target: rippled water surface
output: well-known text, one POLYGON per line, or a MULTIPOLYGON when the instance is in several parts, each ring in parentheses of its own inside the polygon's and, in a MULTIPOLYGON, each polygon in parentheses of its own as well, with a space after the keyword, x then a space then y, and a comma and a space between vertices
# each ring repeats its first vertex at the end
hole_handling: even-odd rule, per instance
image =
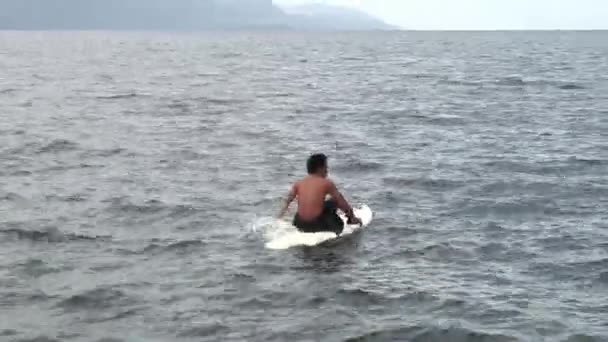
POLYGON ((608 341, 608 33, 364 33, 352 34, 254 33, 178 34, 142 33, 0 33, 0 341, 608 341), (290 182, 303 175, 305 157, 318 150, 330 154, 331 174, 353 202, 370 204, 377 217, 366 232, 334 246, 273 251, 265 248, 264 232, 252 227, 276 213, 290 182))

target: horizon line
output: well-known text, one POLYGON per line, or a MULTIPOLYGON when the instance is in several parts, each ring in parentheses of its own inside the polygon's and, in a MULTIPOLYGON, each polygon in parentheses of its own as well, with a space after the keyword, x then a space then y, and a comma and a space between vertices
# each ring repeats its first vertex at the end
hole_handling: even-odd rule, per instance
POLYGON ((361 30, 353 29, 336 30, 328 29, 301 29, 285 27, 285 28, 270 27, 254 27, 214 29, 173 29, 169 28, 163 29, 131 29, 109 28, 6 28, 0 28, 0 32, 96 32, 193 32, 256 32, 305 32, 312 33, 317 32, 330 33, 351 32, 349 33, 382 32, 388 33, 403 32, 607 32, 608 28, 603 28, 599 29, 593 28, 533 28, 529 29, 525 28, 515 28, 505 29, 501 28, 493 29, 474 28, 470 29, 427 29, 404 28, 382 29, 365 29, 361 30))

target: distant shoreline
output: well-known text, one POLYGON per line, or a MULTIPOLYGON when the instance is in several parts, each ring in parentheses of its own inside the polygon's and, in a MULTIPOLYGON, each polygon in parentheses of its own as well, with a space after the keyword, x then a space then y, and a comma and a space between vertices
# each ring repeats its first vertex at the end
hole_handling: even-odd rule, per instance
POLYGON ((198 29, 194 30, 176 29, 124 29, 102 28, 26 28, 22 29, 6 28, 0 28, 0 32, 122 32, 127 33, 131 32, 152 33, 212 33, 265 32, 315 33, 368 33, 372 32, 381 33, 473 33, 509 33, 542 32, 552 33, 565 32, 573 33, 576 32, 599 32, 608 32, 608 29, 507 29, 509 30, 501 29, 494 30, 486 29, 456 30, 444 29, 440 30, 418 29, 389 29, 343 30, 313 29, 305 29, 285 27, 269 27, 267 28, 253 27, 251 28, 237 28, 231 29, 227 28, 217 29, 198 29))

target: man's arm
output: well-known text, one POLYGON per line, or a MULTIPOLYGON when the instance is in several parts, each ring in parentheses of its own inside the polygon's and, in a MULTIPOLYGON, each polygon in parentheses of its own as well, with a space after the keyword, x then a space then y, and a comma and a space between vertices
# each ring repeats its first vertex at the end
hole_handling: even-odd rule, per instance
POLYGON ((352 207, 349 204, 344 197, 337 188, 335 184, 330 180, 328 186, 329 186, 328 193, 337 203, 338 208, 343 211, 350 220, 355 219, 352 207))
POLYGON ((294 184, 288 194, 287 198, 286 198, 283 206, 278 216, 278 218, 282 218, 284 216, 288 209, 290 205, 296 197, 297 195, 297 184, 294 184))

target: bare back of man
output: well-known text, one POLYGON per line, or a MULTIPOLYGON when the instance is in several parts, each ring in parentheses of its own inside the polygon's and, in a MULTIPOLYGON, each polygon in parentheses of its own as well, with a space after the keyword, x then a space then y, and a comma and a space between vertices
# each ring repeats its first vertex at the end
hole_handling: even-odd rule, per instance
POLYGON ((308 176, 294 184, 294 189, 293 189, 296 195, 298 212, 299 217, 304 220, 313 220, 319 216, 323 211, 326 197, 329 193, 330 181, 327 179, 315 176, 308 176))
POLYGON ((352 211, 352 209, 339 192, 333 182, 326 178, 310 175, 299 181, 294 186, 294 190, 296 195, 298 207, 298 214, 301 219, 306 220, 312 220, 318 217, 323 211, 327 204, 326 201, 327 196, 330 196, 332 201, 334 201, 337 207, 340 208, 347 213, 352 211))

